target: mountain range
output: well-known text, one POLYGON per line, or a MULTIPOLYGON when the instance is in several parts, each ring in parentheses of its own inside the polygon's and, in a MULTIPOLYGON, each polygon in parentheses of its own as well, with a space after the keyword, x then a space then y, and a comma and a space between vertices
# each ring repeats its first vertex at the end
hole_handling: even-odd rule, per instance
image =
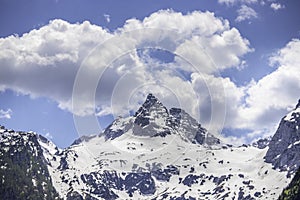
POLYGON ((193 199, 277 199, 295 195, 299 190, 298 169, 300 165, 300 100, 295 108, 282 119, 273 137, 261 139, 254 143, 235 146, 225 143, 216 135, 207 131, 202 125, 181 108, 175 108, 167 109, 154 95, 149 94, 143 104, 133 116, 116 118, 101 134, 79 137, 69 148, 61 149, 45 137, 36 133, 10 130, 1 125, 0 130, 0 196, 4 199, 65 199, 69 200, 90 199, 172 199, 176 200, 193 199))

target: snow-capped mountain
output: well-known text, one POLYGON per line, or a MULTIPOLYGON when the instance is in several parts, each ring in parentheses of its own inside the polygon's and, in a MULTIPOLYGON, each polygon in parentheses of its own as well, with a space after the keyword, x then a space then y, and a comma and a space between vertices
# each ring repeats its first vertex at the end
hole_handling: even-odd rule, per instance
MULTIPOLYGON (((217 137, 210 133, 186 112, 179 108, 173 108, 169 110, 153 95, 149 93, 145 102, 134 115, 126 118, 118 118, 99 135, 82 137, 77 140, 69 147, 65 149, 59 149, 51 142, 45 138, 37 135, 37 146, 42 150, 43 166, 47 167, 49 175, 48 180, 52 180, 52 184, 62 199, 77 199, 240 199, 276 199, 291 180, 287 175, 293 175, 296 161, 285 159, 284 154, 291 155, 295 158, 299 158, 300 151, 296 151, 299 132, 297 128, 283 129, 282 127, 291 127, 290 123, 299 123, 299 106, 284 118, 273 138, 260 140, 252 145, 244 145, 237 147, 222 143, 217 137), (284 145, 278 146, 278 142, 285 141, 284 145), (280 168, 278 163, 285 167, 280 168), (286 135, 284 131, 289 131, 286 135)), ((9 131, 3 128, 1 132, 14 141, 14 134, 9 135, 9 131)), ((0 144, 4 146, 5 142, 1 137, 0 144)), ((19 137, 28 137, 24 134, 19 137)))
POLYGON ((267 162, 272 163, 276 169, 285 170, 283 171, 288 171, 290 175, 294 174, 300 166, 300 107, 300 99, 296 107, 282 119, 276 132, 269 144, 269 149, 267 153, 265 158, 267 162))
POLYGON ((168 135, 175 135, 180 136, 183 140, 188 141, 199 144, 206 144, 211 145, 216 144, 220 144, 220 140, 215 137, 204 128, 193 118, 187 113, 183 110, 179 108, 171 108, 168 112, 168 110, 156 97, 149 93, 144 103, 138 110, 133 117, 123 118, 118 118, 104 131, 104 135, 106 140, 110 139, 112 140, 126 133, 134 136, 151 137, 165 137, 168 135))
MULTIPOLYGON (((60 198, 52 184, 52 179, 47 168, 49 167, 43 154, 45 155, 45 153, 42 149, 39 140, 46 141, 49 145, 47 139, 32 132, 16 132, 11 129, 7 129, 3 126, 0 126, 0 199, 6 200, 19 199, 45 199, 49 200, 58 199, 60 198)), ((54 149, 57 148, 53 145, 54 149)))

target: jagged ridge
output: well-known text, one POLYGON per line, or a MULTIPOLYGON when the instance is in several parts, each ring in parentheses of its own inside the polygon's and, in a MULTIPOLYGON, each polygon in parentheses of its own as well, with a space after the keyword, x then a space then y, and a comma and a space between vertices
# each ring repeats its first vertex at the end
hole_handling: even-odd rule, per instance
MULTIPOLYGON (((286 162, 281 172, 274 169, 277 163, 285 162, 284 154, 298 156, 300 151, 291 151, 297 144, 297 131, 299 102, 293 111, 284 118, 281 126, 290 125, 289 133, 285 134, 279 130, 272 139, 262 139, 252 145, 243 145, 237 148, 230 145, 215 145, 218 141, 214 136, 210 144, 209 134, 199 123, 183 110, 179 108, 166 109, 160 101, 152 95, 148 95, 147 99, 134 116, 126 118, 117 118, 102 134, 89 137, 83 137, 74 142, 70 147, 61 150, 45 138, 32 133, 17 132, 21 138, 28 138, 19 144, 26 147, 22 151, 27 152, 25 158, 31 160, 32 155, 38 155, 39 159, 34 161, 47 166, 49 175, 43 168, 37 168, 48 181, 52 178, 52 183, 62 198, 69 200, 80 199, 179 199, 265 199, 277 199, 283 188, 287 185, 289 180, 286 176, 286 170, 292 169, 295 159, 290 162, 286 162), (276 141, 280 143, 288 134, 293 136, 285 140, 286 149, 281 148, 282 154, 276 154, 276 141), (280 160, 270 164, 265 162, 264 157, 267 151, 273 156, 279 155, 280 160), (28 140, 32 135, 34 139, 28 140)), ((11 149, 10 153, 15 152, 20 141, 13 131, 5 130, 0 139, 3 149, 7 149, 7 142, 4 138, 12 132, 9 142, 11 149)), ((39 191, 39 194, 45 194, 45 191, 39 191)), ((291 176, 294 171, 288 171, 291 176)))
POLYGON ((272 138, 269 144, 269 149, 265 157, 266 162, 273 164, 274 168, 279 169, 283 171, 288 171, 288 177, 295 173, 300 166, 300 125, 300 99, 294 110, 289 113, 284 117, 282 119, 276 132, 272 138))
POLYGON ((47 167, 47 162, 43 156, 43 152, 38 140, 38 136, 32 132, 27 133, 25 132, 16 132, 12 130, 5 129, 5 126, 0 126, 0 195, 1 199, 47 199, 51 200, 59 198, 58 194, 52 184, 52 180, 47 167))
POLYGON ((131 130, 133 135, 155 137, 159 136, 164 137, 171 134, 179 134, 187 141, 200 144, 207 144, 209 145, 220 144, 220 140, 214 136, 210 133, 208 133, 206 129, 187 113, 183 110, 179 108, 172 108, 169 110, 152 94, 148 94, 147 98, 143 104, 138 110, 133 117, 125 119, 120 118, 115 120, 104 132, 105 138, 108 139, 114 139, 118 137, 131 130))

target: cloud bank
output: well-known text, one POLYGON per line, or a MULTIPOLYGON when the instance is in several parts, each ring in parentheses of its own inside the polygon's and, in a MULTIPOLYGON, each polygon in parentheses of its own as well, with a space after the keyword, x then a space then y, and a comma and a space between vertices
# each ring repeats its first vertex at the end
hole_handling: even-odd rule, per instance
POLYGON ((297 102, 299 87, 299 75, 296 69, 299 62, 295 54, 299 53, 300 40, 293 40, 270 58, 270 63, 276 67, 275 71, 258 81, 254 80, 241 88, 237 86, 227 77, 218 76, 220 71, 230 68, 238 68, 244 63, 243 56, 253 51, 248 40, 242 37, 236 28, 231 27, 227 20, 216 17, 214 13, 196 11, 185 15, 171 10, 162 10, 154 13, 142 20, 130 19, 125 22, 124 26, 113 32, 87 22, 73 24, 57 19, 37 30, 33 30, 21 36, 11 36, 4 38, 0 38, 0 89, 5 90, 9 89, 25 95, 29 95, 33 98, 46 97, 57 102, 59 107, 69 111, 78 116, 85 116, 96 115, 100 117, 111 114, 115 116, 122 115, 129 115, 128 111, 135 111, 143 101, 148 92, 154 93, 167 107, 180 106, 199 120, 212 131, 221 131, 223 127, 233 129, 249 129, 252 135, 269 134, 278 118, 297 102), (75 106, 72 97, 74 83, 78 84, 75 106), (78 79, 77 72, 82 72, 84 76, 78 79), (212 116, 221 116, 216 118, 212 121, 212 116), (95 80, 98 84, 91 90, 94 85, 95 80))

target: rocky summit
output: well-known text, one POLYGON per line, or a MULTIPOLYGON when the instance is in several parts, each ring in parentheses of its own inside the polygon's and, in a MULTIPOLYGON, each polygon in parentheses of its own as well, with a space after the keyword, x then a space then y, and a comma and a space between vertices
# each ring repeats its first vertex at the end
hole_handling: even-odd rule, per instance
POLYGON ((124 118, 120 117, 114 120, 102 133, 91 136, 85 136, 78 139, 68 148, 60 149, 49 140, 33 132, 16 132, 1 126, 0 131, 0 163, 0 196, 9 199, 65 199, 69 200, 86 199, 181 199, 234 199, 238 200, 247 199, 278 199, 284 188, 288 186, 299 165, 300 145, 299 128, 299 105, 282 119, 276 132, 272 138, 266 138, 249 145, 235 146, 223 142, 215 135, 209 132, 196 120, 181 108, 175 108, 167 109, 153 94, 149 94, 144 102, 134 115, 124 118))
POLYGON ((126 118, 118 118, 104 131, 104 135, 106 139, 113 139, 120 136, 125 133, 128 133, 136 136, 157 137, 165 137, 168 135, 177 135, 182 137, 182 139, 188 141, 199 144, 207 144, 211 145, 216 144, 220 144, 220 140, 215 137, 204 128, 193 118, 187 113, 183 110, 179 108, 171 108, 169 111, 153 94, 149 94, 146 99, 142 106, 137 111, 134 116, 126 118))

